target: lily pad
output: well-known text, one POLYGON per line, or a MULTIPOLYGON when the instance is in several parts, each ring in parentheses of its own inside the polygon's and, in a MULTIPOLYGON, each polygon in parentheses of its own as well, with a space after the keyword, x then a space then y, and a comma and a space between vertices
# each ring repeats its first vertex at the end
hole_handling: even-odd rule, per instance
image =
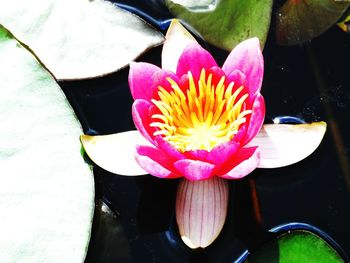
POLYGON ((11 31, 15 37, 28 46, 34 52, 57 79, 76 79, 89 78, 103 75, 119 70, 146 50, 161 43, 164 36, 139 18, 109 2, 101 0, 90 1, 86 0, 41 0, 16 2, 0 0, 0 23, 11 31))
POLYGON ((272 4, 272 0, 265 0, 259 1, 249 0, 245 1, 233 0, 209 1, 200 1, 195 4, 194 1, 188 0, 177 1, 173 0, 166 0, 165 2, 170 11, 177 17, 183 20, 192 26, 209 42, 214 45, 229 51, 233 49, 237 44, 246 39, 253 37, 259 37, 261 45, 264 45, 269 28, 271 15, 272 4))
POLYGON ((0 262, 53 262, 62 262, 62 256, 70 262, 83 262, 87 251, 94 208, 94 181, 91 171, 84 161, 80 153, 81 146, 79 140, 79 136, 82 132, 81 127, 63 93, 53 78, 28 51, 17 42, 7 30, 0 26, 0 121, 1 125, 0 142, 0 165, 1 169, 0 200, 0 262))
POLYGON ((334 25, 350 5, 348 1, 321 0, 307 1, 302 1, 288 0, 280 9, 277 13, 276 35, 278 44, 283 45, 292 45, 304 42, 318 36, 334 25))
POLYGON ((269 242, 250 256, 246 262, 257 262, 255 263, 264 262, 295 263, 307 263, 311 262, 326 263, 340 263, 344 261, 335 249, 322 238, 319 236, 307 230, 295 230, 288 232, 281 235, 275 240, 269 242))

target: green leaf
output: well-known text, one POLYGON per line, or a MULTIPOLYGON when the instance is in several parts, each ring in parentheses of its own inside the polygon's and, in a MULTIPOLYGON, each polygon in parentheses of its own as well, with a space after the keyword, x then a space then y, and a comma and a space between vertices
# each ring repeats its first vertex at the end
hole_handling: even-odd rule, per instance
POLYGON ((79 136, 82 132, 81 127, 63 93, 53 78, 35 59, 32 55, 17 42, 7 30, 0 26, 0 121, 1 125, 0 140, 0 165, 1 169, 0 200, 0 262, 23 262, 27 263, 50 262, 83 262, 85 257, 89 240, 94 207, 94 183, 92 173, 81 157, 79 136))
POLYGON ((251 255, 248 258, 247 262, 255 263, 264 262, 294 263, 307 263, 311 262, 324 263, 331 263, 344 262, 335 249, 323 239, 310 231, 302 230, 293 230, 280 236, 275 240, 271 241, 251 255))
POLYGON ((121 9, 109 2, 102 0, 39 0, 18 2, 14 1, 0 0, 0 23, 12 32, 14 36, 25 44, 36 54, 57 79, 74 79, 89 78, 103 75, 119 70, 146 50, 162 43, 163 35, 151 27, 142 20, 128 12, 121 9))
POLYGON ((277 13, 276 31, 277 43, 281 45, 292 45, 304 42, 318 36, 334 25, 350 5, 350 2, 346 1, 323 0, 307 1, 302 1, 288 0, 280 9, 277 13))
POLYGON ((346 13, 345 11, 345 17, 341 19, 341 21, 336 24, 345 32, 350 33, 350 9, 348 9, 346 13))
POLYGON ((257 36, 260 40, 262 46, 264 45, 269 28, 271 15, 272 0, 260 0, 262 1, 250 0, 243 1, 235 0, 230 0, 212 1, 204 0, 197 2, 189 0, 166 0, 165 2, 171 12, 177 17, 183 20, 192 26, 210 43, 224 49, 230 51, 240 42, 248 38, 257 36))

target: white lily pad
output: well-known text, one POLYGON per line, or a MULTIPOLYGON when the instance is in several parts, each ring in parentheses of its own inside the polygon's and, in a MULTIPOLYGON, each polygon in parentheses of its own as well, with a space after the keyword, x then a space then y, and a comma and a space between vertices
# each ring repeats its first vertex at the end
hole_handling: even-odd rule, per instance
POLYGON ((309 124, 298 124, 294 125, 288 124, 265 124, 258 134, 249 144, 251 146, 258 144, 261 156, 259 168, 275 168, 290 165, 299 162, 314 152, 321 142, 326 131, 327 126, 325 122, 317 122, 309 124))
POLYGON ((134 156, 136 149, 136 145, 151 145, 137 130, 107 135, 100 135, 96 136, 84 135, 81 136, 81 141, 87 154, 93 162, 102 168, 110 172, 121 175, 127 175, 129 176, 149 174, 141 168, 137 163, 134 156))
POLYGON ((163 35, 151 27, 139 18, 109 2, 101 0, 90 1, 86 0, 44 0, 22 1, 21 2, 0 0, 0 23, 11 31, 15 37, 28 46, 41 60, 57 79, 76 79, 89 78, 103 75, 119 70, 146 50, 162 43, 163 35))
POLYGON ((34 57, 17 42, 4 28, 0 26, 0 121, 1 125, 0 140, 0 165, 1 169, 0 200, 0 262, 23 262, 27 263, 50 262, 83 262, 85 257, 89 241, 94 207, 94 183, 91 171, 84 161, 80 153, 81 148, 79 137, 82 131, 73 111, 60 88, 49 73, 36 61, 34 57))

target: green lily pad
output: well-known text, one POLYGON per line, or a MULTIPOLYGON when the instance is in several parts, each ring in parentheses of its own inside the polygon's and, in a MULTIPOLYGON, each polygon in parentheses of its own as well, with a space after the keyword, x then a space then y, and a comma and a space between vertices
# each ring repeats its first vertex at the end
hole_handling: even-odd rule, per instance
POLYGON ((349 8, 345 14, 344 13, 345 17, 341 19, 341 21, 336 24, 345 32, 348 33, 350 33, 350 10, 349 8))
POLYGON ((292 45, 304 42, 318 36, 334 25, 350 5, 349 1, 320 0, 308 1, 302 1, 288 0, 280 9, 277 13, 276 31, 277 43, 281 45, 292 45))
POLYGON ((82 133, 81 127, 63 93, 53 78, 27 50, 20 45, 7 30, 0 26, 0 121, 1 125, 0 140, 0 167, 1 171, 0 198, 0 262, 23 262, 27 263, 50 262, 83 262, 85 257, 89 241, 94 207, 94 181, 90 168, 85 164, 80 152, 81 147, 78 136, 82 133))
POLYGON ((248 258, 246 262, 255 263, 271 262, 288 263, 308 263, 312 262, 323 263, 340 263, 344 261, 335 249, 323 239, 317 235, 307 230, 294 230, 283 234, 275 240, 271 241, 251 255, 248 258))
POLYGON ((28 46, 34 52, 57 79, 75 79, 90 78, 107 74, 116 71, 125 66, 149 48, 161 44, 163 40, 163 35, 136 16, 107 1, 101 0, 39 0, 18 2, 14 1, 0 0, 0 24, 9 29, 15 37, 28 46))
POLYGON ((261 45, 264 45, 269 28, 271 15, 272 0, 263 0, 259 1, 251 0, 242 1, 236 0, 207 1, 205 0, 196 2, 189 0, 166 0, 165 2, 170 11, 177 17, 183 20, 193 27, 209 42, 214 45, 229 51, 233 49, 238 43, 248 38, 257 36, 260 40, 261 45))

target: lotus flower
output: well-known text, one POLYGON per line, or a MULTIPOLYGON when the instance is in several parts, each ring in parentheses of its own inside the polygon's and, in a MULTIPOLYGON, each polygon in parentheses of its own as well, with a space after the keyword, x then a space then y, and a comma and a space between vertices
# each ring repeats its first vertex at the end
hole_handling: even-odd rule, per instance
POLYGON ((202 48, 186 30, 175 20, 168 30, 162 53, 162 68, 146 63, 131 63, 129 77, 130 92, 135 100, 132 106, 132 115, 137 130, 113 135, 99 136, 82 135, 81 140, 87 153, 93 161, 105 169, 118 174, 131 175, 151 174, 160 178, 175 178, 184 177, 179 184, 176 203, 176 218, 182 240, 191 248, 206 247, 212 243, 220 233, 226 219, 229 186, 226 179, 239 179, 249 174, 257 167, 271 168, 285 166, 300 161, 313 152, 322 140, 327 125, 323 122, 310 124, 294 125, 272 124, 263 126, 265 111, 264 99, 260 93, 263 75, 263 59, 258 38, 252 38, 239 43, 229 54, 221 69, 209 52, 202 48))

